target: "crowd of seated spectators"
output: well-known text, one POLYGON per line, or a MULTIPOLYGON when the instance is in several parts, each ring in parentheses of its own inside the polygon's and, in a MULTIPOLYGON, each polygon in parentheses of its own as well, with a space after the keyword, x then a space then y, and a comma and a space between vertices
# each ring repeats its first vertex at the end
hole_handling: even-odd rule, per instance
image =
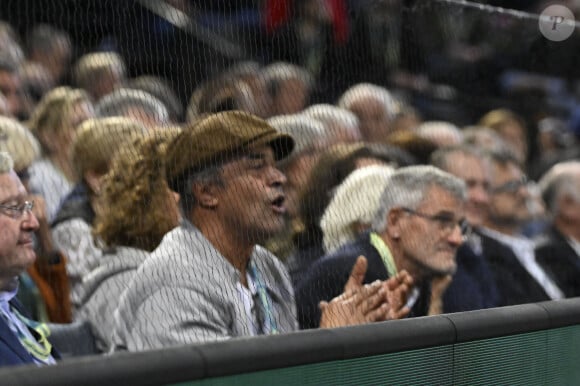
MULTIPOLYGON (((185 107, 167 80, 153 73, 130 75, 124 58, 117 52, 89 52, 73 59, 71 39, 66 32, 44 24, 30 31, 26 48, 8 23, 1 22, 0 33, 0 228, 7 229, 0 239, 0 337, 0 364, 54 364, 60 357, 41 327, 45 323, 88 322, 99 353, 136 351, 313 328, 327 328, 505 306, 580 296, 580 137, 575 116, 525 116, 503 105, 489 110, 468 124, 422 118, 420 108, 398 91, 368 81, 344 86, 335 101, 312 103, 321 82, 328 83, 318 49, 328 43, 323 35, 311 41, 296 38, 296 25, 274 32, 278 41, 290 33, 304 50, 297 61, 239 62, 196 85, 185 107)), ((314 30, 342 40, 340 27, 321 28, 319 15, 314 30)), ((314 18, 306 2, 297 2, 297 12, 314 18)), ((458 43, 453 49, 459 67, 466 49, 458 43)), ((389 58, 391 69, 404 59, 389 58)), ((396 44, 392 35, 385 45, 396 44)))

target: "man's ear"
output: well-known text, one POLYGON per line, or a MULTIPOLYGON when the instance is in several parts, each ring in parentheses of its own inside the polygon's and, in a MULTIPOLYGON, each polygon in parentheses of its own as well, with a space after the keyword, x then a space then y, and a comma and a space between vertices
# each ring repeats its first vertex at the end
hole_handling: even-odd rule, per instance
POLYGON ((214 184, 210 183, 193 183, 191 187, 192 193, 195 199, 199 206, 208 209, 213 209, 217 206, 219 202, 216 190, 220 188, 214 184))
POLYGON ((393 239, 400 239, 402 232, 401 225, 401 221, 404 215, 404 211, 398 208, 395 208, 390 210, 387 214, 387 228, 386 230, 388 235, 393 239))

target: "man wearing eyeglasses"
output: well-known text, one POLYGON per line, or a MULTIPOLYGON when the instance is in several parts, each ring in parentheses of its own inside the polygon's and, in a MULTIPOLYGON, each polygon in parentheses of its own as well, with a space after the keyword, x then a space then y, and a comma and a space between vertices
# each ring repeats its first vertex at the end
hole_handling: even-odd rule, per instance
POLYGON ((512 305, 563 298, 563 293, 540 265, 536 262, 533 243, 530 239, 521 236, 521 230, 524 224, 531 219, 531 213, 528 206, 530 202, 530 194, 527 187, 527 180, 516 158, 508 152, 493 152, 489 155, 491 180, 490 195, 490 203, 488 215, 480 231, 483 253, 491 267, 504 305, 512 305))
POLYGON ((580 296, 580 161, 569 161, 556 164, 543 176, 539 182, 540 189, 550 215, 550 224, 543 234, 535 242, 535 248, 536 258, 538 262, 563 291, 566 297, 575 297, 580 296))
POLYGON ((491 270, 481 251, 481 241, 477 232, 478 228, 482 226, 486 216, 490 199, 489 191, 490 187, 489 175, 483 154, 476 148, 466 145, 458 145, 439 149, 431 155, 431 164, 463 180, 467 186, 466 219, 474 230, 460 247, 456 253, 457 270, 453 276, 453 281, 444 293, 443 306, 445 312, 459 312, 496 307, 501 304, 498 290, 491 270))
POLYGON ((336 252, 317 261, 297 288, 297 300, 300 324, 304 328, 315 327, 319 316, 318 301, 330 299, 340 293, 358 256, 365 255, 369 266, 363 282, 369 283, 375 280, 384 280, 395 275, 402 270, 408 271, 416 284, 406 305, 411 317, 442 313, 442 296, 456 269, 455 254, 470 228, 465 220, 466 191, 464 182, 448 173, 431 166, 412 166, 399 169, 390 176, 380 199, 380 205, 372 225, 372 232, 363 233, 359 238, 336 252))
POLYGON ((33 233, 40 225, 32 212, 33 202, 26 200, 28 196, 24 187, 13 169, 13 161, 7 153, 0 152, 0 304, 0 365, 11 365, 31 363, 35 363, 39 365, 55 363, 56 354, 47 339, 48 331, 45 325, 38 323, 27 318, 22 307, 15 298, 18 288, 18 276, 34 263, 36 257, 33 247, 33 233))

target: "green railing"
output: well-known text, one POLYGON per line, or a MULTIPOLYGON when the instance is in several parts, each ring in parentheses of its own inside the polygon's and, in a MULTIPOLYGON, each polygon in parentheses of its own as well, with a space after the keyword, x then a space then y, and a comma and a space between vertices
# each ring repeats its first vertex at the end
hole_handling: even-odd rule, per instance
POLYGON ((0 370, 0 384, 12 385, 207 385, 389 385, 406 384, 467 385, 489 384, 516 385, 580 385, 580 298, 565 300, 430 317, 412 319, 330 330, 314 330, 285 335, 233 340, 214 344, 193 345, 140 353, 126 353, 102 357, 88 357, 69 360, 56 366, 41 368, 26 366, 0 370))

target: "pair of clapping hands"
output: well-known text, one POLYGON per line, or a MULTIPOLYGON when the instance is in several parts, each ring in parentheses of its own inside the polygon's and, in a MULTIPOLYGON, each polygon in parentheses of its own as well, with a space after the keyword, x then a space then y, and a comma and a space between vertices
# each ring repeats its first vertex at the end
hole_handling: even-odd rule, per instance
POLYGON ((401 271, 395 276, 383 281, 378 280, 373 283, 362 285, 367 269, 368 262, 364 256, 359 256, 354 265, 349 278, 344 288, 344 292, 329 302, 323 301, 319 304, 321 311, 320 328, 331 328, 404 318, 411 310, 406 306, 408 294, 413 287, 413 280, 406 270, 401 271))

